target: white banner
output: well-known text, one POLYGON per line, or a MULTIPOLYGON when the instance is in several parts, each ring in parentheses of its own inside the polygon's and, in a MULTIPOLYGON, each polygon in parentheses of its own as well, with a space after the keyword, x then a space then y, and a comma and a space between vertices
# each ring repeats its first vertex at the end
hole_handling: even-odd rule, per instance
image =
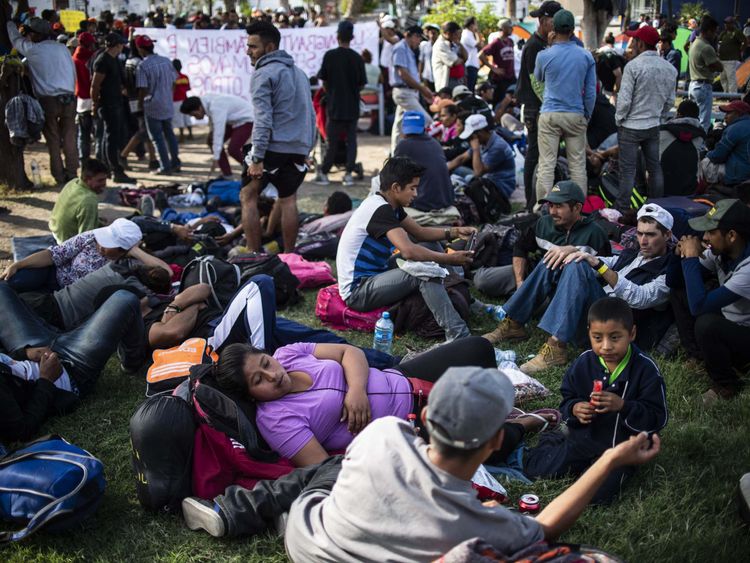
MULTIPOLYGON (((206 93, 219 93, 248 96, 250 92, 250 78, 254 69, 246 52, 246 32, 242 30, 189 30, 140 28, 134 33, 147 35, 156 41, 155 52, 171 59, 178 59, 182 62, 183 72, 191 80, 191 94, 200 96, 206 93)), ((294 59, 296 64, 309 76, 315 76, 320 68, 324 53, 337 46, 335 25, 321 28, 280 29, 282 39, 280 48, 288 52, 294 59)), ((355 24, 354 39, 350 46, 359 52, 366 48, 373 56, 373 64, 378 64, 378 28, 375 22, 355 24)))

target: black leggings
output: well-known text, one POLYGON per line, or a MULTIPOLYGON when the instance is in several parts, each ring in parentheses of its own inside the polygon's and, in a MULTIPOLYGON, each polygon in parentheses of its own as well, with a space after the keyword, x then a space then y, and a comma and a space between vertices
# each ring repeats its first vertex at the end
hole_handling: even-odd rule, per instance
POLYGON ((477 336, 472 336, 453 341, 424 353, 413 359, 400 364, 394 367, 406 377, 420 379, 435 383, 449 367, 472 366, 478 366, 484 368, 496 368, 494 349, 488 340, 477 336))

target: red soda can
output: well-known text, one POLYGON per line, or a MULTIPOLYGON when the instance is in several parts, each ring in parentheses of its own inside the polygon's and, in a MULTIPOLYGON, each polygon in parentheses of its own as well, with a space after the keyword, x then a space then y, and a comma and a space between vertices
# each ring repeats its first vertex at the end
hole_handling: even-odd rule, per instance
MULTIPOLYGON (((594 393, 603 391, 603 382, 600 380, 595 380, 593 383, 593 391, 594 393)), ((593 402, 589 402, 592 404, 593 406, 593 402)))
POLYGON ((518 504, 519 508, 519 512, 527 514, 535 514, 539 512, 540 506, 539 496, 532 494, 525 494, 521 496, 518 504))
POLYGON ((414 413, 409 413, 407 416, 407 420, 410 424, 415 434, 417 434, 419 429, 417 427, 416 423, 417 419, 417 415, 414 413))

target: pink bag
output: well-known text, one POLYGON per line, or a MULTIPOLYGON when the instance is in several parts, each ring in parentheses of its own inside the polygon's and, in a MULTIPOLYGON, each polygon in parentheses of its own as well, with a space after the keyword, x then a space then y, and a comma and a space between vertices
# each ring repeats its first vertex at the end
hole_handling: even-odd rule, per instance
POLYGON ((331 266, 326 261, 314 262, 308 261, 298 254, 290 253, 284 253, 277 255, 281 260, 288 265, 292 273, 300 282, 299 289, 315 287, 332 283, 336 281, 332 274, 331 266))
POLYGON ((372 332, 378 319, 384 311, 388 310, 388 306, 371 311, 363 312, 356 311, 346 305, 340 295, 337 284, 320 289, 318 293, 315 312, 316 316, 326 325, 337 330, 344 330, 351 329, 366 332, 372 332))

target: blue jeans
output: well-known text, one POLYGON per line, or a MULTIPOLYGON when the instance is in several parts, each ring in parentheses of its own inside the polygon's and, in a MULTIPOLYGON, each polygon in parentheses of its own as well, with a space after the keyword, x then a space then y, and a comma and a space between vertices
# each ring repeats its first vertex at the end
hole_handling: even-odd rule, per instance
POLYGON ((0 282, 0 309, 11 322, 0 323, 0 344, 13 356, 23 355, 24 348, 48 346, 57 353, 82 395, 91 391, 101 371, 116 348, 121 362, 126 369, 138 369, 145 359, 145 348, 144 329, 140 308, 140 302, 136 295, 126 290, 117 290, 100 306, 98 310, 81 325, 68 332, 63 332, 48 325, 22 301, 7 283, 0 282))
POLYGON ((664 197, 664 181, 659 152, 659 131, 658 127, 641 130, 620 127, 618 131, 619 157, 619 191, 615 204, 615 208, 621 211, 625 211, 631 207, 631 196, 635 184, 638 149, 640 147, 644 158, 646 170, 648 174, 648 197, 652 199, 664 197))
POLYGON ((550 303, 540 321, 538 327, 565 343, 574 342, 581 329, 589 307, 595 300, 606 295, 594 270, 585 262, 568 264, 561 270, 550 270, 541 261, 504 306, 508 317, 521 324, 527 323, 536 309, 554 292, 550 303))
POLYGON ((181 165, 178 154, 178 144, 177 139, 172 128, 172 123, 171 119, 162 120, 146 116, 146 125, 149 137, 157 150, 161 171, 170 170, 181 165))
POLYGON ((711 122, 713 90, 711 83, 703 82, 691 81, 689 85, 689 97, 695 101, 698 106, 700 111, 699 118, 702 126, 706 132, 710 129, 711 122))
POLYGON ((466 85, 472 93, 474 93, 478 75, 479 68, 475 67, 466 65, 465 68, 466 85))
POLYGON ((40 291, 47 292, 52 292, 60 289, 56 276, 56 266, 48 266, 40 268, 26 268, 18 270, 6 283, 16 292, 40 291))

